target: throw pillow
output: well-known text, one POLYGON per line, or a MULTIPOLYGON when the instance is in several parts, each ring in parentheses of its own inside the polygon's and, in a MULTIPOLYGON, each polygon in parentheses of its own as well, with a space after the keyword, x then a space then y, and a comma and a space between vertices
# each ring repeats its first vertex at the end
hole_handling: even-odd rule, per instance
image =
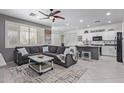
POLYGON ((48 46, 44 47, 43 48, 43 53, 46 52, 48 52, 48 46))
POLYGON ((23 56, 29 53, 27 51, 25 48, 20 48, 18 49, 17 49, 22 55, 23 56))

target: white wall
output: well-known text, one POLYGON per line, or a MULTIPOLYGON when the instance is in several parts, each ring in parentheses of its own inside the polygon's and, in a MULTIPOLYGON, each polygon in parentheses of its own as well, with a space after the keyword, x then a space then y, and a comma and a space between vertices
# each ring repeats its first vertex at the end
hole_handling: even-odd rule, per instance
POLYGON ((62 32, 60 31, 56 31, 52 30, 52 34, 51 37, 52 41, 52 45, 55 45, 60 46, 61 44, 61 38, 62 32))
POLYGON ((64 34, 64 44, 68 46, 69 45, 74 45, 78 42, 75 41, 77 41, 77 37, 76 33, 70 33, 68 34, 64 34))

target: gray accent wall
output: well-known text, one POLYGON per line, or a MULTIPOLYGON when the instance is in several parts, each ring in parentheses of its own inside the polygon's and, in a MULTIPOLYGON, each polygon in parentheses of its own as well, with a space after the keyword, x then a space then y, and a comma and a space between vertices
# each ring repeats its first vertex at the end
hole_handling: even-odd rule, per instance
POLYGON ((14 48, 5 48, 5 21, 10 21, 20 23, 34 26, 46 28, 44 29, 51 29, 51 27, 44 25, 35 23, 21 19, 16 18, 4 15, 0 14, 0 53, 2 53, 3 57, 4 57, 6 62, 10 62, 13 61, 13 54, 14 48))

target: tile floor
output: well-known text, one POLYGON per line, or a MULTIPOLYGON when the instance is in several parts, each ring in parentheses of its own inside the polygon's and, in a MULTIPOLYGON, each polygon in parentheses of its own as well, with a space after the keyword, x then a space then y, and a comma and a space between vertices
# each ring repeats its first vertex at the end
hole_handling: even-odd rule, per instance
POLYGON ((116 63, 116 59, 113 57, 108 57, 102 56, 99 61, 96 61, 92 60, 92 62, 81 61, 81 60, 79 61, 84 63, 84 67, 85 65, 88 69, 86 73, 85 71, 85 73, 78 81, 78 83, 124 83, 124 64, 117 62, 116 63))
MULTIPOLYGON (((116 62, 116 59, 113 57, 109 57, 103 56, 99 58, 101 59, 97 61, 95 60, 88 61, 80 60, 77 62, 83 62, 84 68, 88 68, 86 72, 84 74, 78 81, 77 83, 124 83, 124 64, 116 62)), ((5 72, 5 68, 3 69, 4 68, 0 68, 0 82, 2 82, 6 81, 6 80, 10 82, 12 81, 11 76, 10 74, 2 73, 5 72), (3 79, 3 76, 7 76, 5 77, 3 79)), ((13 64, 9 65, 6 67, 16 66, 13 64)))

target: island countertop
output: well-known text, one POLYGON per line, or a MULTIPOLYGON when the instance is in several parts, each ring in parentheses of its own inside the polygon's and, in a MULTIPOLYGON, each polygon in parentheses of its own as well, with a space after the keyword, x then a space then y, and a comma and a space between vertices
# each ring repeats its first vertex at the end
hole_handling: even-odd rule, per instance
POLYGON ((84 45, 80 46, 76 46, 79 47, 91 47, 100 48, 102 46, 98 46, 90 45, 84 45))

